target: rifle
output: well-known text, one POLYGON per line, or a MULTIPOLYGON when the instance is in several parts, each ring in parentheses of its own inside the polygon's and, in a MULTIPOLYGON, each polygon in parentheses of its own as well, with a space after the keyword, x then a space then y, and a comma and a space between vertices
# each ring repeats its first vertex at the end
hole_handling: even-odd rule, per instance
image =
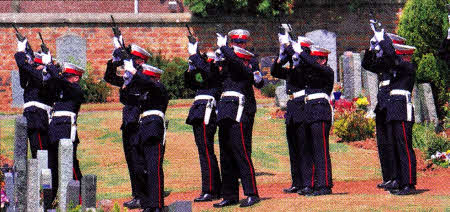
POLYGON ((373 2, 369 1, 370 7, 369 5, 369 10, 370 24, 372 29, 378 32, 380 32, 382 28, 381 22, 379 22, 376 18, 374 14, 373 7, 373 2))
POLYGON ((190 43, 195 44, 196 42, 196 40, 191 31, 189 26, 188 25, 187 23, 186 25, 185 25, 188 30, 189 34, 188 38, 190 43))
MULTIPOLYGON (((122 37, 122 41, 119 41, 120 45, 121 43, 122 50, 121 52, 123 57, 122 59, 130 58, 131 46, 125 47, 125 44, 122 37)), ((118 27, 116 23, 115 22, 113 15, 111 15, 112 23, 112 29, 115 37, 117 37, 119 39, 121 35, 121 32, 118 27)))
POLYGON ((47 54, 49 51, 49 50, 44 41, 40 32, 38 32, 40 38, 42 43, 41 45, 41 49, 43 53, 47 54))
MULTIPOLYGON (((34 54, 32 49, 28 42, 27 41, 26 50, 25 48, 25 53, 32 59, 34 59, 34 54)), ((14 23, 12 23, 12 25, 16 32, 16 36, 18 40, 22 42, 26 39, 18 30, 14 23)))

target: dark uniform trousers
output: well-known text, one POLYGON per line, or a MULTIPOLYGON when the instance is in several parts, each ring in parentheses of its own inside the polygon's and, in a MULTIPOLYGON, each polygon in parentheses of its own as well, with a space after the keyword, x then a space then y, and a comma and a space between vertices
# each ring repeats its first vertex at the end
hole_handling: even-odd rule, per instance
POLYGON ((32 158, 37 158, 37 150, 47 150, 49 145, 48 122, 48 115, 46 110, 33 106, 25 109, 23 114, 27 121, 27 135, 30 143, 30 147, 32 158))
POLYGON ((247 120, 239 122, 229 119, 220 123, 219 128, 219 134, 220 154, 223 188, 223 199, 239 199, 239 184, 238 179, 240 176, 245 196, 257 196, 258 193, 256 185, 255 172, 251 157, 252 130, 254 119, 254 114, 249 114, 247 120))
POLYGON ((139 197, 141 201, 142 208, 162 208, 164 205, 164 180, 163 165, 165 146, 163 143, 164 134, 163 121, 161 117, 152 115, 143 118, 140 122, 138 135, 139 143, 137 149, 136 147, 138 157, 135 164, 135 170, 138 183, 143 186, 138 187, 138 193, 143 195, 139 197))
POLYGON ((378 152, 380 161, 383 183, 397 178, 397 165, 394 140, 391 137, 392 133, 392 126, 386 122, 386 109, 376 111, 376 118, 375 116, 376 126, 376 133, 378 152))
POLYGON ((138 160, 136 145, 132 145, 137 143, 137 135, 139 130, 139 126, 137 121, 139 116, 139 107, 130 105, 125 105, 123 109, 123 120, 128 120, 124 121, 121 127, 122 133, 123 147, 128 168, 129 172, 130 180, 132 191, 132 196, 135 197, 139 196, 138 192, 141 191, 136 187, 142 186, 137 179, 137 175, 133 168, 135 167, 133 164, 135 160, 138 160))
POLYGON ((217 158, 214 151, 214 137, 217 127, 215 122, 211 123, 211 121, 207 126, 204 122, 193 124, 193 128, 195 140, 196 144, 198 148, 202 177, 202 192, 205 193, 216 194, 220 194, 221 184, 220 173, 217 158))

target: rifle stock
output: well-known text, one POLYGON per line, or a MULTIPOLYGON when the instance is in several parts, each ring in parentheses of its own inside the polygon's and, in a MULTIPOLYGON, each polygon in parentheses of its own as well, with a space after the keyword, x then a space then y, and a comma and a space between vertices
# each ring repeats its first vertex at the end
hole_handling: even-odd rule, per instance
MULTIPOLYGON (((122 40, 118 42, 121 44, 122 52, 122 59, 126 59, 130 58, 131 48, 130 44, 127 48, 125 45, 123 38, 122 39, 122 40)), ((111 15, 112 24, 112 28, 114 36, 118 39, 120 39, 121 33, 121 32, 118 27, 114 19, 113 15, 111 15)))
POLYGON ((196 40, 191 31, 189 26, 188 25, 187 23, 186 25, 185 25, 188 30, 189 34, 188 38, 190 43, 194 44, 195 42, 196 44, 196 40))

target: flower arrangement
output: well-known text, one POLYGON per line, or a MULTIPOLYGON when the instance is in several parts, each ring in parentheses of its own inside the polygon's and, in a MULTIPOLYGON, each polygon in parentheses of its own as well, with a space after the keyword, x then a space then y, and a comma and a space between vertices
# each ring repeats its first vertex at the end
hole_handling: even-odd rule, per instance
POLYGON ((369 105, 369 101, 368 101, 367 97, 360 97, 358 98, 357 98, 356 102, 357 108, 362 110, 367 111, 367 106, 369 105))
POLYGON ((335 92, 343 92, 343 88, 339 83, 335 83, 333 89, 335 92))
POLYGON ((447 152, 442 152, 442 153, 438 151, 433 155, 431 155, 431 160, 432 158, 433 163, 437 164, 443 167, 448 167, 450 164, 450 150, 445 151, 447 152))

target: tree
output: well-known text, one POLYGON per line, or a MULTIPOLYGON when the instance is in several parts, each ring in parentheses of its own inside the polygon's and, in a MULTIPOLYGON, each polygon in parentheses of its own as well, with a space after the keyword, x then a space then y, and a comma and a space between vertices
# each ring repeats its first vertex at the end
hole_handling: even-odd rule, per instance
POLYGON ((409 0, 404 6, 398 27, 398 34, 407 39, 406 43, 417 48, 413 57, 413 63, 417 64, 418 68, 416 78, 417 82, 427 82, 431 83, 438 110, 440 120, 445 116, 443 107, 448 100, 446 96, 449 88, 449 83, 448 68, 444 62, 437 57, 438 51, 442 42, 447 36, 447 30, 449 26, 447 18, 446 0, 409 0))

